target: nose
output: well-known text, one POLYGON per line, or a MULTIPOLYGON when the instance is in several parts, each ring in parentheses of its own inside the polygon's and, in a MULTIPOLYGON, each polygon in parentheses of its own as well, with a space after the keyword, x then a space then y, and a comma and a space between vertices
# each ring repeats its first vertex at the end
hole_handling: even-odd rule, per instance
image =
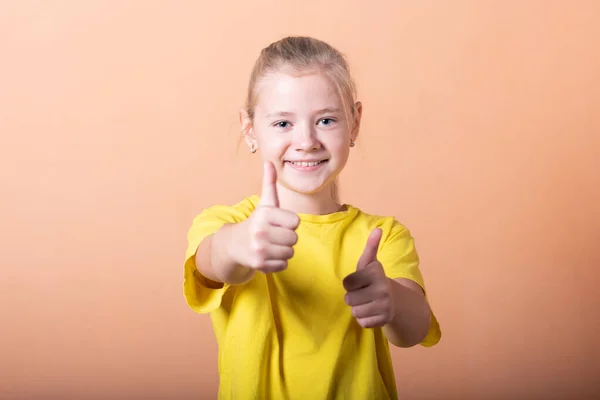
POLYGON ((296 131, 294 137, 294 146, 296 150, 301 151, 307 151, 305 152, 314 151, 320 149, 321 145, 318 139, 316 130, 315 126, 308 125, 308 126, 299 127, 296 131))

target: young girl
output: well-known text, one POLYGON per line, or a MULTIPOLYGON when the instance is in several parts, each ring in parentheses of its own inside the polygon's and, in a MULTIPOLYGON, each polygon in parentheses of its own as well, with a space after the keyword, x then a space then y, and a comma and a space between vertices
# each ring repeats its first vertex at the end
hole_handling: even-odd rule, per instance
POLYGON ((358 137, 362 106, 355 98, 355 89, 344 57, 327 43, 307 37, 288 37, 263 49, 252 71, 245 108, 241 112, 242 133, 252 153, 259 152, 265 162, 261 196, 251 195, 234 206, 214 206, 205 210, 195 218, 188 235, 188 247, 184 269, 184 292, 189 306, 198 313, 210 313, 219 348, 220 399, 361 399, 395 399, 397 393, 388 342, 400 347, 436 345, 442 334, 427 301, 417 255, 410 232, 393 218, 367 214, 352 205, 339 203, 335 183, 358 137))

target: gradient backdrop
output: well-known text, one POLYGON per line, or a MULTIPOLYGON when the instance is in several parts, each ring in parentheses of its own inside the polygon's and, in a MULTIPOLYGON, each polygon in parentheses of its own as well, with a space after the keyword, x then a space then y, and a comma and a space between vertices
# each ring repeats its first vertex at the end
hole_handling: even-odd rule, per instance
POLYGON ((403 399, 591 399, 600 394, 600 312, 600 244, 600 1, 499 1, 237 1, 4 1, 0 10, 0 399, 212 399, 218 388, 216 346, 209 318, 188 310, 182 295, 182 269, 187 230, 194 215, 213 203, 230 204, 259 189, 261 169, 258 158, 240 144, 238 116, 251 66, 261 48, 287 34, 311 35, 328 41, 348 55, 364 106, 362 135, 341 180, 343 200, 373 213, 394 215, 415 234, 429 293, 445 334, 437 348, 393 349, 398 387, 403 399))

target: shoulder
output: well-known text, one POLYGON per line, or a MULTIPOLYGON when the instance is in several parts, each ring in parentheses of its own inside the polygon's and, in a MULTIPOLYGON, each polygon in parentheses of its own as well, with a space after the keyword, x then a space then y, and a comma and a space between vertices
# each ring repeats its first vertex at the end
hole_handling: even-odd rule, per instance
POLYGON ((256 208, 259 200, 259 197, 255 195, 251 195, 234 204, 229 205, 219 204, 204 208, 194 219, 196 223, 205 220, 218 220, 225 223, 235 223, 240 222, 248 218, 256 208))
POLYGON ((419 256, 415 246, 414 238, 408 228, 393 216, 385 216, 366 213, 359 210, 356 217, 357 222, 362 220, 362 242, 366 244, 366 239, 373 229, 378 228, 382 230, 382 235, 377 254, 377 258, 382 264, 387 275, 393 279, 400 278, 407 278, 413 280, 423 287, 423 281, 419 269, 419 256))
POLYGON ((194 217, 187 234, 188 242, 188 248, 186 254, 188 259, 195 254, 201 242, 207 237, 213 234, 225 224, 231 224, 241 222, 248 218, 255 208, 259 198, 255 196, 249 196, 235 204, 231 205, 214 205, 204 209, 194 217))
POLYGON ((388 216, 369 213, 351 205, 347 205, 355 210, 355 222, 361 225, 370 233, 374 229, 379 227, 382 231, 382 243, 401 237, 411 237, 411 234, 409 230, 406 226, 393 216, 388 216))

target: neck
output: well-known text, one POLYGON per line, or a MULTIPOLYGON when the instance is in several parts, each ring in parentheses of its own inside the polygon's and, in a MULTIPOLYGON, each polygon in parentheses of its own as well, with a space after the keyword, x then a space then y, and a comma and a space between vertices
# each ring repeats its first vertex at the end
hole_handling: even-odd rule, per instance
POLYGON ((304 194, 295 192, 277 184, 277 188, 280 205, 281 208, 301 214, 325 215, 340 211, 342 207, 337 200, 334 198, 331 184, 316 193, 310 194, 304 194))

